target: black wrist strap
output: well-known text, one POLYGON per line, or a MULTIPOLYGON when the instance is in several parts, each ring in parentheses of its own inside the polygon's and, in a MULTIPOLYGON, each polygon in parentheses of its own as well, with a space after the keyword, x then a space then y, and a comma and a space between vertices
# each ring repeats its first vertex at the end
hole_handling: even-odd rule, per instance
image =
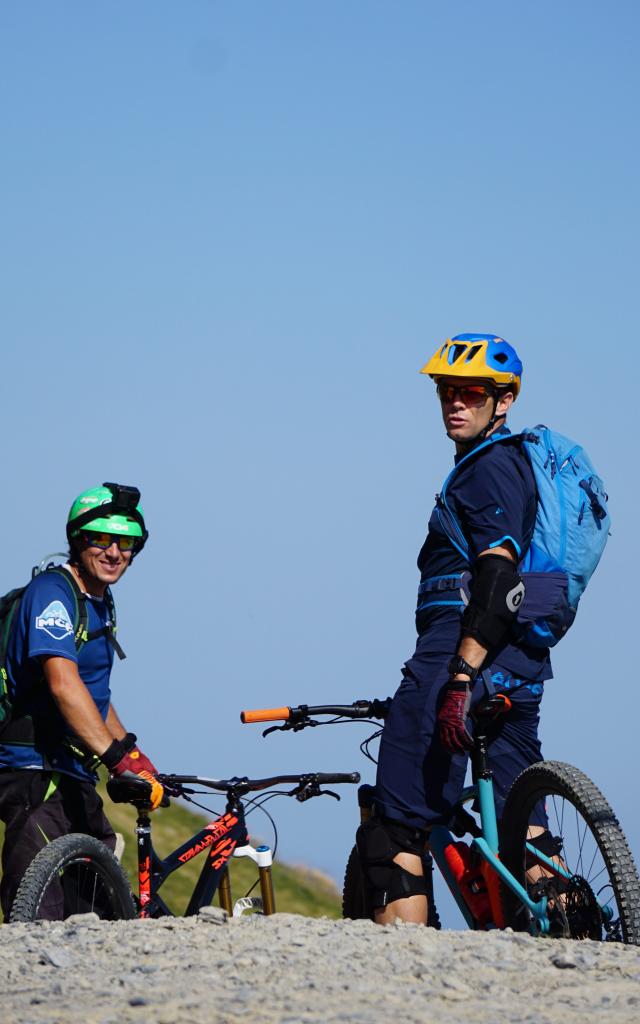
POLYGON ((465 674, 470 676, 470 682, 474 682, 480 671, 480 669, 472 667, 461 655, 455 655, 449 662, 447 668, 450 676, 453 676, 457 674, 465 674))
POLYGON ((100 759, 107 769, 111 771, 125 755, 127 752, 122 741, 114 739, 108 748, 100 755, 100 759))
POLYGON ((128 753, 133 750, 137 743, 137 737, 135 734, 128 732, 120 741, 123 747, 124 753, 128 753))

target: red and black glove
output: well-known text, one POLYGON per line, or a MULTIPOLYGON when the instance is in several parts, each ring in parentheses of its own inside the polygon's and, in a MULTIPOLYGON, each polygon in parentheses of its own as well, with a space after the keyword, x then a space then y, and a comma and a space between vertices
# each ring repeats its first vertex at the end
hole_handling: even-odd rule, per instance
POLYGON ((164 794, 163 786, 156 777, 158 772, 153 764, 136 745, 137 736, 128 732, 122 740, 114 740, 100 758, 112 776, 120 776, 127 772, 134 774, 143 779, 151 785, 151 793, 150 798, 151 810, 155 810, 161 804, 164 794))
POLYGON ((437 717, 438 726, 441 743, 447 752, 451 754, 462 754, 473 749, 473 739, 466 726, 471 702, 472 683, 462 680, 450 680, 444 689, 444 696, 437 717))

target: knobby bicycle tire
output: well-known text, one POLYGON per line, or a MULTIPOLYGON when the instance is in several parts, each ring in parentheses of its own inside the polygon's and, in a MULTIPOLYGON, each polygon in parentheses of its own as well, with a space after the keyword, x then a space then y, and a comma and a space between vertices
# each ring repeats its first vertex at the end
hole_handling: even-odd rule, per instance
MULTIPOLYGON (((501 829, 501 856, 506 866, 523 885, 527 884, 525 865, 525 845, 530 816, 543 800, 548 815, 550 832, 562 840, 559 856, 576 881, 569 883, 579 895, 575 914, 563 914, 564 925, 572 938, 585 937, 640 945, 640 881, 633 857, 615 814, 601 791, 583 772, 566 763, 549 761, 532 765, 517 777, 507 797, 501 829), (599 913, 598 906, 605 907, 605 915, 599 913)), ((530 920, 521 903, 505 887, 503 895, 507 924, 518 930, 529 929, 530 920)), ((559 905, 569 906, 570 890, 558 899, 559 905)), ((554 879, 543 879, 542 884, 552 883, 554 879)))
POLYGON ((133 919, 137 914, 128 881, 116 858, 102 842, 90 836, 79 833, 73 833, 54 840, 37 854, 22 879, 12 907, 9 919, 10 923, 34 921, 40 919, 65 919, 75 913, 96 913, 103 920, 133 919))
MULTIPOLYGON (((346 865, 343 887, 342 904, 342 918, 357 920, 363 919, 374 920, 374 915, 368 897, 366 884, 357 847, 353 846, 346 865)), ((433 861, 426 855, 423 859, 423 864, 428 893, 428 926, 439 930, 441 925, 433 894, 433 861)))

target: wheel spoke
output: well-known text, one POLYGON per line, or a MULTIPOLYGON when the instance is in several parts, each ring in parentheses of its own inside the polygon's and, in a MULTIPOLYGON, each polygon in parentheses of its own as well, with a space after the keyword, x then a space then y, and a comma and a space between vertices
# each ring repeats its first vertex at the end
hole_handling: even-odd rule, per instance
POLYGON ((599 873, 594 876, 592 874, 596 860, 599 854, 599 850, 596 844, 594 851, 592 859, 588 869, 585 876, 588 881, 595 880, 602 871, 606 869, 603 867, 599 873))
POLYGON ((91 910, 93 911, 95 906, 96 898, 96 892, 98 880, 98 876, 94 874, 93 885, 93 890, 91 902, 91 910))
POLYGON ((10 921, 63 920, 72 914, 94 912, 102 919, 109 920, 135 917, 135 909, 128 882, 119 864, 105 845, 92 837, 79 834, 72 834, 53 841, 38 854, 26 872, 15 898, 10 921))
MULTIPOLYGON (((541 762, 521 774, 508 797, 501 827, 501 850, 505 864, 521 882, 526 883, 536 899, 548 896, 550 934, 640 944, 640 880, 628 845, 611 809, 600 792, 586 776, 571 766, 558 762, 541 762), (541 846, 541 852, 563 866, 571 877, 567 879, 546 865, 542 856, 537 862, 534 856, 523 855, 523 846, 540 834, 539 805, 545 806, 550 836, 557 836, 559 850, 541 846)), ((516 896, 506 892, 507 921, 516 928, 536 930, 535 923, 516 896)))

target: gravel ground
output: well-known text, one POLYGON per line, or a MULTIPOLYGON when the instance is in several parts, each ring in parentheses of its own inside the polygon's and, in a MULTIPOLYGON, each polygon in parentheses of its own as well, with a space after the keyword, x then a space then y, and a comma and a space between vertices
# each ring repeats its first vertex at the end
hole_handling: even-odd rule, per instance
POLYGON ((436 932, 417 926, 398 924, 382 928, 365 921, 333 921, 282 914, 226 920, 223 912, 209 907, 196 918, 104 923, 89 915, 60 922, 0 927, 1 1020, 53 1024, 123 1024, 129 1022, 228 1024, 247 1020, 293 1024, 340 1022, 418 1024, 530 1022, 534 1024, 584 1024, 584 1020, 636 1024, 640 1021, 640 947, 540 939, 513 933, 436 932))

